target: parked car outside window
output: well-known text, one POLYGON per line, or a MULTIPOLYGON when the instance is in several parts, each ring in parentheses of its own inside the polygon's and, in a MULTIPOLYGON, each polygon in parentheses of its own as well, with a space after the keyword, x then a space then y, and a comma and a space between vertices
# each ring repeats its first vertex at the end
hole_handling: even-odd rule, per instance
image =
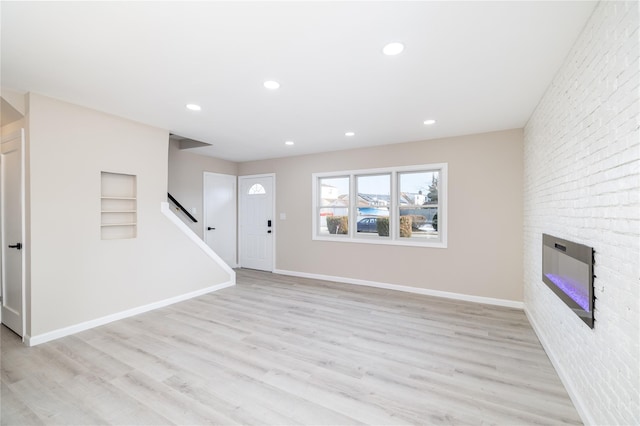
POLYGON ((377 233, 377 218, 375 217, 367 217, 360 219, 357 223, 357 232, 364 232, 377 233))

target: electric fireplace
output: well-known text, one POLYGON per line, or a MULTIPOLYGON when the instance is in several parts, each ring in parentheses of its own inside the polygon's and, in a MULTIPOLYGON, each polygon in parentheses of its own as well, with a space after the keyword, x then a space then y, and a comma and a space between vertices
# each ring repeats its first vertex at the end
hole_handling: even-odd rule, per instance
POLYGON ((593 275, 594 252, 593 248, 548 235, 543 233, 542 274, 542 278, 545 284, 576 314, 590 327, 594 328, 594 319, 593 310, 594 306, 593 275))

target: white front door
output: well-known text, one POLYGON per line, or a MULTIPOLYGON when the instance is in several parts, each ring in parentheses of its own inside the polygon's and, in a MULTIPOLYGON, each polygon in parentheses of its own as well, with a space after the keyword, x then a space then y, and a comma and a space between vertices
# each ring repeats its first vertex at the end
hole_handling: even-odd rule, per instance
POLYGON ((274 235, 275 231, 274 208, 274 194, 275 190, 274 175, 239 177, 240 195, 240 267, 268 271, 273 271, 274 235))
POLYGON ((24 225, 24 129, 2 138, 0 160, 0 183, 1 213, 0 228, 2 248, 1 282, 2 292, 2 301, 1 310, 2 322, 20 336, 24 335, 25 328, 24 305, 25 300, 24 289, 24 270, 25 266, 24 253, 25 234, 24 225))
POLYGON ((204 209, 203 213, 204 231, 204 242, 215 252, 232 268, 237 267, 236 254, 237 227, 236 222, 236 176, 205 172, 203 185, 204 191, 203 197, 204 209))

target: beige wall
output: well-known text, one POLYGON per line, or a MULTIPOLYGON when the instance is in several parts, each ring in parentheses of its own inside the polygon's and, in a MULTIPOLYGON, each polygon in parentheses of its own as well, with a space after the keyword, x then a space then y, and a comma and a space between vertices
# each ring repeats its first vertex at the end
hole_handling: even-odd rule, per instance
POLYGON ((179 150, 179 141, 170 141, 169 148, 169 180, 168 185, 170 193, 191 213, 192 208, 196 207, 196 213, 192 215, 199 221, 195 224, 181 212, 175 212, 199 237, 203 238, 202 216, 203 210, 203 172, 210 172, 237 176, 238 163, 191 153, 185 150, 179 150))
MULTIPOLYGON (((522 130, 513 130, 453 138, 244 163, 235 163, 181 151, 175 143, 168 144, 168 132, 31 93, 27 98, 27 144, 29 177, 27 222, 29 274, 28 309, 32 314, 26 332, 33 336, 159 301, 227 281, 229 276, 214 264, 160 213, 159 203, 166 200, 167 187, 187 208, 196 207, 199 222, 202 218, 202 175, 204 171, 236 175, 276 172, 277 179, 276 211, 288 214, 286 220, 276 220, 276 270, 334 276, 517 301, 522 301, 522 130), (449 163, 449 232, 447 249, 328 242, 311 240, 311 173, 441 162, 449 163), (130 240, 100 241, 100 172, 104 170, 138 175, 138 238, 130 240)), ((202 236, 199 224, 192 229, 202 236)))
POLYGON ((30 172, 30 239, 27 243, 31 261, 30 291, 31 321, 27 331, 32 337, 45 333, 185 294, 230 281, 230 276, 170 222, 160 211, 160 203, 167 200, 168 132, 31 93, 28 97, 27 123, 30 172), (136 239, 116 240, 100 240, 100 174, 101 170, 137 175, 138 213, 138 235, 136 239))
MULTIPOLYGON (((26 98, 24 94, 14 90, 8 89, 4 87, 0 87, 0 95, 5 101, 9 103, 12 108, 13 108, 19 113, 24 116, 26 109, 26 98)), ((9 123, 1 123, 4 125, 9 123)))
POLYGON ((2 136, 10 135, 14 132, 18 131, 25 126, 25 122, 24 118, 18 120, 11 123, 6 123, 8 124, 3 123, 1 129, 2 136))
POLYGON ((522 130, 510 130, 484 134, 360 149, 245 163, 239 164, 239 175, 276 172, 276 213, 286 213, 287 220, 276 220, 276 269, 333 276, 416 287, 426 289, 517 301, 522 301, 522 227, 523 137, 522 130), (311 197, 312 173, 433 163, 448 162, 449 188, 448 198, 449 222, 448 248, 444 249, 317 241, 311 239, 312 201, 311 197))

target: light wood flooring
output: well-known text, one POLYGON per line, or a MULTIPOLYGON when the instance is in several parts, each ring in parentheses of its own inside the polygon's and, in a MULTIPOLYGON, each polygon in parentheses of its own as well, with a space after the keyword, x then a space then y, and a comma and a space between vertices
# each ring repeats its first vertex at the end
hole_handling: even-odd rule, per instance
POLYGON ((68 424, 89 425, 100 424, 153 425, 176 424, 259 424, 272 425, 313 424, 331 425, 472 424, 524 425, 535 424, 582 424, 576 411, 522 311, 378 289, 240 270, 237 276, 237 286, 31 348, 24 347, 13 333, 2 327, 1 370, 1 423, 9 425, 68 424))

